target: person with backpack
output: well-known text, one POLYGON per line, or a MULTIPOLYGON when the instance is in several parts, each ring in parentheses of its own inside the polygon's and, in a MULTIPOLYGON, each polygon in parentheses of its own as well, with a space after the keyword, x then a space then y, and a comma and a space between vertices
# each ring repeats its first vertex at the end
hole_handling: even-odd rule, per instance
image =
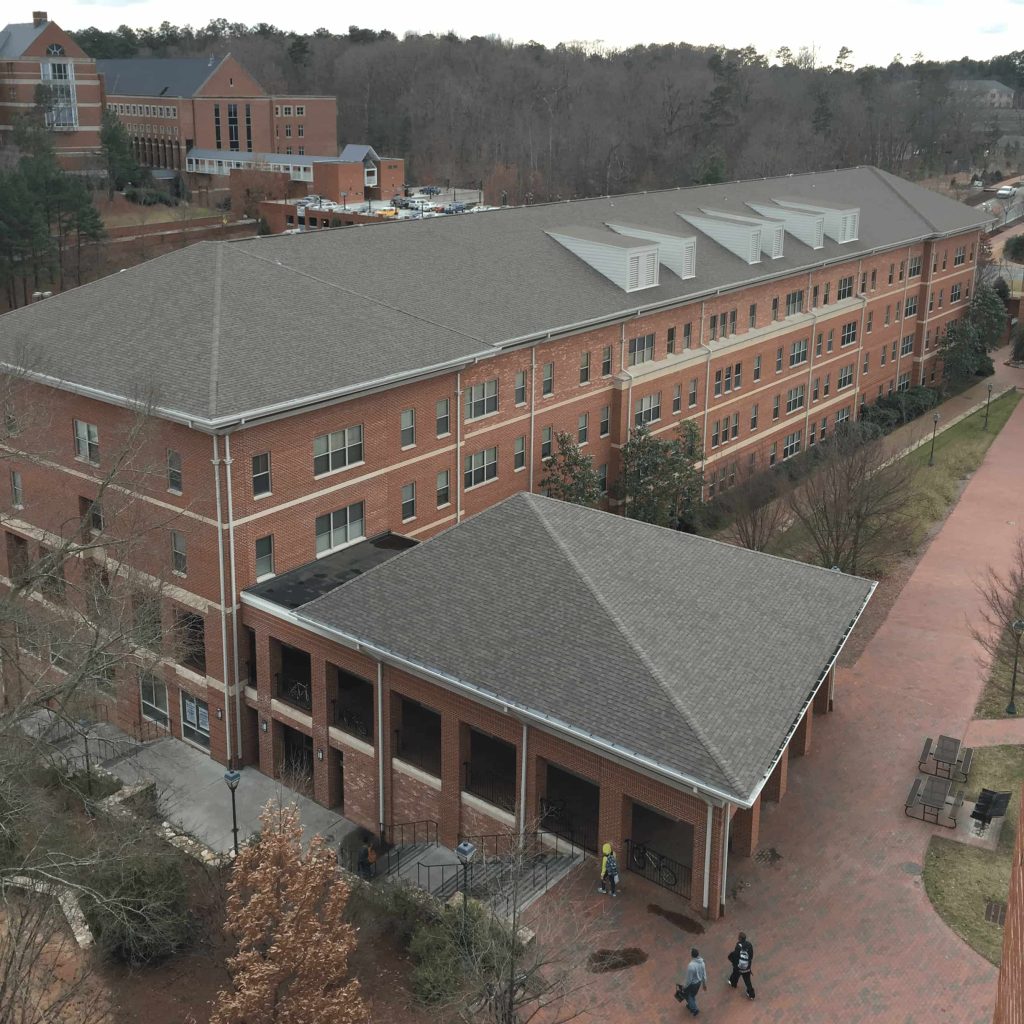
POLYGON ((618 880, 618 872, 617 859, 611 844, 606 842, 603 846, 600 874, 600 882, 598 890, 601 894, 609 892, 612 897, 617 896, 616 888, 618 880))
POLYGON ((743 977, 747 997, 752 1000, 756 997, 751 978, 751 972, 753 956, 753 947, 745 933, 741 931, 738 936, 738 940, 734 949, 729 955, 729 959, 733 966, 728 982, 732 988, 736 988, 740 977, 743 977))

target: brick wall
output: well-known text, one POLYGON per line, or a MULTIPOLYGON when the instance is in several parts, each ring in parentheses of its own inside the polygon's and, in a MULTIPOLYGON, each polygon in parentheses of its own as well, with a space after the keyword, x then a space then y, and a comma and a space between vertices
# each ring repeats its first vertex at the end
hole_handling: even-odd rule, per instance
POLYGON ((1024 831, 1019 822, 1013 859, 1007 912, 1004 929, 1003 948, 993 1024, 1024 1024, 1024 831))

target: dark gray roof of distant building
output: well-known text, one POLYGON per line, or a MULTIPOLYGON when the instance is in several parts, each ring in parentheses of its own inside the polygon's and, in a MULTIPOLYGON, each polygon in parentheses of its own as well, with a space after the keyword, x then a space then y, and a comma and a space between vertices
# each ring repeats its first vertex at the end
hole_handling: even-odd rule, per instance
POLYGON ((210 57, 136 58, 102 59, 96 61, 97 70, 104 75, 107 96, 145 96, 155 98, 188 98, 194 96, 225 58, 223 55, 210 57))
POLYGON ((44 21, 37 25, 30 23, 15 23, 7 24, 0 32, 0 59, 15 59, 22 56, 35 40, 48 26, 48 22, 44 21))
POLYGON ((804 708, 870 597, 873 582, 527 493, 519 493, 300 608, 295 619, 394 656, 455 687, 462 687, 557 729, 568 726, 597 744, 745 804, 762 784, 804 708))
POLYGON ((57 384, 126 402, 147 394, 154 412, 211 428, 364 391, 495 354, 508 347, 810 270, 825 263, 983 225, 990 216, 875 168, 859 167, 835 171, 497 210, 475 214, 222 242, 201 242, 0 317, 0 361, 47 375, 57 384), (815 251, 787 232, 784 257, 750 265, 697 229, 686 229, 678 213, 710 208, 747 214, 746 201, 767 202, 779 196, 860 209, 859 239, 841 245, 829 238, 815 251), (608 222, 697 235, 696 276, 685 281, 663 267, 658 286, 627 293, 549 235, 554 229, 576 228, 617 239, 608 222))
POLYGON ((415 545, 415 540, 388 532, 363 541, 257 584, 249 588, 244 592, 291 610, 295 610, 415 545))

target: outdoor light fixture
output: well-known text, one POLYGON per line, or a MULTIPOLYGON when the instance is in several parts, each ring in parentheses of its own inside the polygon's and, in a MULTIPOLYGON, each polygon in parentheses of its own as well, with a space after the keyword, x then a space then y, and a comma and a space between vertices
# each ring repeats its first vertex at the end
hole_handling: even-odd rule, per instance
POLYGON ((232 818, 233 846, 236 857, 239 851, 237 817, 235 793, 241 778, 240 772, 234 770, 230 770, 224 774, 224 780, 231 794, 232 818))
POLYGON ((455 847, 455 852, 463 867, 463 927, 466 927, 468 896, 468 868, 477 850, 476 846, 468 840, 464 840, 455 847))
POLYGON ((930 466, 934 466, 934 457, 935 441, 937 429, 937 425, 940 419, 940 414, 936 412, 933 417, 933 433, 931 443, 931 447, 928 465, 930 466))
POLYGON ((1011 715, 1016 715, 1015 694, 1019 659, 1022 637, 1024 637, 1024 619, 1017 619, 1012 622, 1011 629, 1015 637, 1015 648, 1014 659, 1011 683, 1011 693, 1009 702, 1006 709, 1006 714, 1011 715))
POLYGON ((324 757, 324 752, 322 748, 318 748, 317 757, 319 761, 323 761, 324 757))
POLYGON ((993 389, 993 386, 990 382, 987 386, 987 398, 985 411, 984 430, 987 431, 989 422, 989 408, 991 401, 993 389))
POLYGON ((215 713, 217 720, 223 720, 223 708, 217 708, 215 713))
POLYGON ((261 728, 264 733, 268 732, 268 723, 265 719, 261 721, 261 728))

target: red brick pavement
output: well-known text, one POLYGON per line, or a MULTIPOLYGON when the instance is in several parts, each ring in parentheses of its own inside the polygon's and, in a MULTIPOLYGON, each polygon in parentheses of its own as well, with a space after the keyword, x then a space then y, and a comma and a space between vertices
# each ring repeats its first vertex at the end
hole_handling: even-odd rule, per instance
POLYGON ((1024 523, 1024 403, 1020 404, 855 667, 840 674, 835 713, 815 720, 812 754, 791 762, 786 799, 762 808, 760 850, 779 854, 774 864, 732 859, 726 917, 695 937, 648 909, 649 903, 687 914, 684 902, 626 873, 623 894, 614 901, 591 892, 595 879, 580 872, 567 882, 581 910, 600 899, 601 928, 587 940, 595 947, 638 946, 650 956, 645 964, 616 974, 592 975, 590 993, 603 1007, 586 1014, 587 1021, 640 1021, 653 1024, 690 1018, 671 996, 695 941, 709 964, 709 992, 701 994, 702 1019, 743 1024, 845 1024, 980 1023, 992 1020, 997 970, 958 939, 935 914, 922 887, 921 870, 930 835, 945 831, 903 816, 903 803, 914 778, 923 738, 945 733, 964 736, 983 682, 977 649, 969 634, 968 619, 978 608, 973 581, 982 567, 1006 554, 1024 523), (726 987, 727 956, 739 927, 747 931, 755 946, 756 1003, 726 987))

